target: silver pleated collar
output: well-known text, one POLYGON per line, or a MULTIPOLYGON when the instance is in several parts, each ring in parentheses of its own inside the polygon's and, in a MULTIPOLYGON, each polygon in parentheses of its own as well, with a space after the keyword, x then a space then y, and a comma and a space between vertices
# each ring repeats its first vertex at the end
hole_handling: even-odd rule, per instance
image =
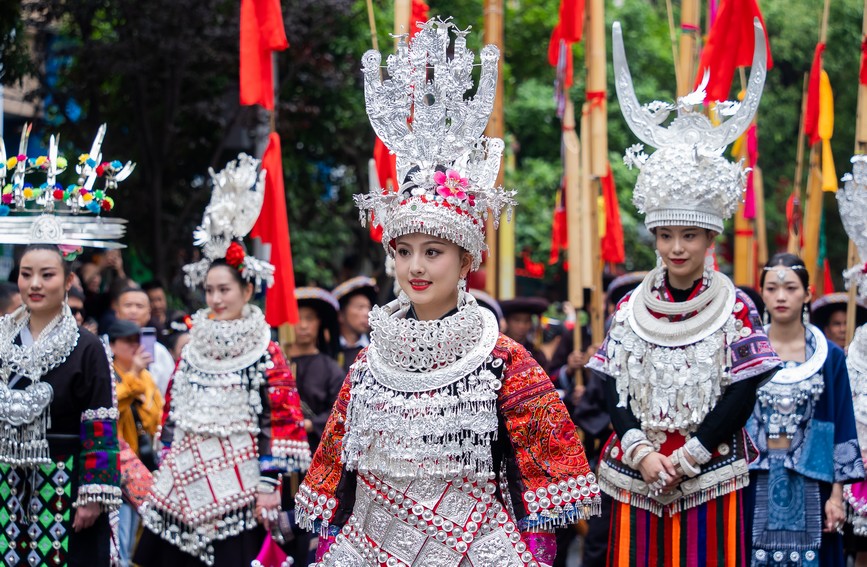
POLYGON ((214 320, 209 317, 211 313, 210 309, 199 310, 193 317, 193 325, 190 332, 191 340, 183 349, 182 356, 187 363, 198 370, 208 373, 225 373, 236 372, 253 364, 264 355, 270 343, 271 337, 270 329, 261 310, 256 305, 246 305, 241 318, 227 321, 214 320))
POLYGON ((422 392, 441 388, 463 378, 480 367, 493 350, 499 335, 499 329, 495 316, 487 310, 480 309, 474 298, 468 295, 455 314, 434 321, 421 321, 406 317, 408 306, 402 306, 396 301, 382 307, 375 307, 370 313, 371 333, 371 343, 367 353, 369 367, 376 380, 382 385, 399 392, 422 392))
POLYGON ((79 334, 78 325, 68 306, 64 305, 59 315, 45 328, 31 345, 16 344, 15 340, 30 321, 30 311, 23 306, 13 313, 0 318, 0 378, 5 383, 16 374, 26 377, 35 382, 65 361, 77 345, 79 334))

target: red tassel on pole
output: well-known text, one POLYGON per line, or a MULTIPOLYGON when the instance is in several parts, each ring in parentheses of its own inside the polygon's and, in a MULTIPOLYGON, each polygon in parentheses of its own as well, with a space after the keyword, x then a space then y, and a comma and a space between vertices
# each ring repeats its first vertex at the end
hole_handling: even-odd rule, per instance
POLYGON ((271 246, 270 262, 275 266, 275 284, 266 292, 265 315, 267 323, 274 328, 287 323, 294 324, 298 322, 298 310, 295 298, 295 283, 287 214, 280 139, 278 133, 272 132, 269 137, 269 142, 262 161, 262 166, 266 171, 265 196, 261 214, 249 235, 258 239, 271 246))

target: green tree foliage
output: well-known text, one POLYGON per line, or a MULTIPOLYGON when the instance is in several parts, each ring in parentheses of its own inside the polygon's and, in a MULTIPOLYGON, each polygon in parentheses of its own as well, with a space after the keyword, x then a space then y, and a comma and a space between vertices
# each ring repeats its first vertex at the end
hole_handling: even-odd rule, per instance
MULTIPOLYGON (((105 152, 138 161, 138 171, 122 188, 117 212, 133 222, 129 242, 165 276, 177 271, 176 254, 190 248, 190 235, 208 198, 205 171, 222 164, 239 150, 256 151, 254 140, 268 116, 237 106, 238 0, 35 0, 3 4, 23 17, 0 17, 0 59, 4 64, 3 83, 15 81, 30 67, 41 87, 33 95, 50 101, 44 117, 71 147, 84 148, 99 122, 111 123, 105 152), (61 64, 55 79, 47 77, 41 63, 49 52, 61 64), (29 63, 19 57, 25 50, 24 34, 33 40, 29 63)), ((358 224, 351 195, 368 190, 368 163, 375 140, 365 114, 360 73, 361 55, 372 46, 365 0, 294 0, 282 3, 290 48, 277 56, 279 92, 275 125, 283 140, 284 170, 294 258, 299 281, 331 285, 347 254, 367 258, 373 271, 381 268, 383 252, 358 224)), ((505 185, 519 190, 520 205, 516 210, 517 250, 529 249, 534 261, 548 261, 551 219, 561 174, 560 125, 555 113, 554 70, 547 63, 548 38, 557 19, 558 0, 506 0, 504 67, 506 129, 516 168, 506 172, 505 185)), ((792 184, 803 77, 809 66, 818 33, 821 3, 813 0, 766 0, 762 2, 775 61, 759 113, 760 163, 764 171, 770 247, 775 250, 775 236, 786 232, 782 208, 792 184)), ((607 30, 614 19, 621 21, 637 94, 642 102, 674 99, 675 77, 665 3, 640 0, 606 2, 607 30)), ((861 21, 860 0, 834 0, 824 65, 834 86, 837 117, 834 146, 838 175, 846 172, 852 146, 861 21)), ((652 242, 630 200, 637 173, 622 165, 623 150, 637 141, 621 118, 609 72, 608 103, 610 159, 617 184, 627 247, 626 269, 646 269, 653 264, 652 242)), ((483 0, 430 0, 431 15, 452 16, 461 27, 474 26, 468 46, 478 52, 483 42, 483 0)), ((845 241, 832 197, 827 196, 829 256, 838 272, 845 262, 845 241)), ((374 0, 378 44, 383 52, 391 52, 393 0, 374 0)), ((583 44, 574 45, 575 82, 570 95, 579 107, 584 98, 583 44)), ((553 279, 558 268, 550 268, 545 275, 553 279)))

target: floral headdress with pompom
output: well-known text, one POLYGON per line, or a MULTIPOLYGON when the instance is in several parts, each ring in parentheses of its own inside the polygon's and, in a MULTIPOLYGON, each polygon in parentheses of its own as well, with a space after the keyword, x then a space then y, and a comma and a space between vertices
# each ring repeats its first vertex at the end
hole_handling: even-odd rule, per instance
POLYGON ((217 173, 211 168, 209 172, 213 185, 211 200, 204 213, 202 223, 194 232, 194 244, 201 247, 203 258, 197 262, 183 266, 186 285, 192 288, 202 285, 212 262, 222 260, 240 272, 244 280, 253 283, 257 292, 265 286, 271 287, 274 280, 274 266, 245 252, 241 241, 252 229, 260 213, 264 200, 264 184, 266 172, 259 169, 260 161, 242 152, 236 160, 229 162, 223 170, 217 173))

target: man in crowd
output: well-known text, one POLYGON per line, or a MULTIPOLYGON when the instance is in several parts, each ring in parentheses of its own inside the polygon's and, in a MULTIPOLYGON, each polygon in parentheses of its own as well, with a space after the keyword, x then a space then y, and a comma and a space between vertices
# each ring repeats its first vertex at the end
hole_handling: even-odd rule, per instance
POLYGON ((338 355, 338 362, 343 368, 346 373, 360 351, 369 344, 368 334, 370 330, 368 319, 368 314, 375 303, 378 289, 375 280, 366 276, 357 276, 346 281, 334 288, 331 293, 338 300, 340 308, 338 318, 340 329, 340 351, 338 355))
POLYGON ((0 315, 5 315, 11 313, 21 306, 22 302, 18 287, 15 283, 9 282, 2 282, 0 285, 0 315))
MULTIPOLYGON (((127 287, 120 291, 113 302, 113 308, 117 319, 131 321, 141 327, 149 326, 151 315, 150 301, 146 292, 140 288, 134 287, 127 287)), ((166 392, 170 378, 175 366, 173 357, 166 347, 157 341, 154 345, 153 359, 148 368, 160 392, 164 396, 166 392)))

